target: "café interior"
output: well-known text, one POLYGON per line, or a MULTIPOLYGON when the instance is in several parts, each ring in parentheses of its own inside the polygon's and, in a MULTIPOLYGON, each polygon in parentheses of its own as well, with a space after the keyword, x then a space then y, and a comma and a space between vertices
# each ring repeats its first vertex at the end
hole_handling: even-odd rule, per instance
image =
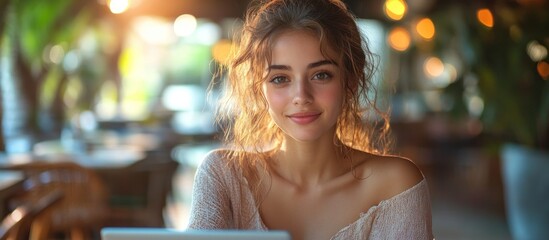
MULTIPOLYGON (((99 231, 105 227, 145 227, 185 229, 188 222, 194 174, 206 153, 221 146, 222 129, 215 119, 216 101, 223 87, 211 84, 219 69, 223 68, 250 0, 0 0, 0 221, 0 239, 100 239, 99 231)), ((549 0, 343 0, 356 16, 361 30, 379 60, 378 69, 373 78, 380 100, 380 108, 390 111, 392 132, 395 142, 394 153, 412 159, 422 171, 429 184, 432 202, 433 230, 436 239, 541 239, 533 236, 548 236, 549 208, 543 201, 548 197, 549 145, 549 0), (506 160, 506 154, 525 145, 540 160, 520 178, 513 170, 526 168, 517 164, 533 161, 532 155, 518 160, 506 160), (529 213, 522 213, 510 205, 528 200, 529 213), (519 190, 511 189, 513 176, 523 180, 519 190)))

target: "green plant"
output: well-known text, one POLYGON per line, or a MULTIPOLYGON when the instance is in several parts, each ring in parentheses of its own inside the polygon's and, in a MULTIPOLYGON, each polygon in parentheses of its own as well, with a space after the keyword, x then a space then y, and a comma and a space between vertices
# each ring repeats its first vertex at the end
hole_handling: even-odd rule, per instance
MULTIPOLYGON (((3 117, 2 139, 6 145, 13 138, 23 138, 30 139, 31 145, 34 138, 53 138, 58 137, 64 125, 77 105, 89 105, 92 101, 90 95, 96 90, 91 87, 102 78, 92 70, 99 69, 98 64, 81 64, 78 69, 67 69, 63 64, 67 62, 75 63, 74 59, 63 62, 68 52, 78 48, 78 41, 84 33, 94 26, 101 12, 95 1, 71 0, 56 0, 52 1, 30 0, 21 1, 15 0, 1 0, 0 5, 0 65, 4 74, 0 75, 1 80, 0 89, 5 93, 11 93, 1 95, 4 106, 1 113, 3 117), (68 96, 70 81, 79 83, 86 88, 78 93, 71 92, 68 96), (66 105, 69 97, 77 98, 72 106, 66 105)), ((86 60, 80 59, 81 63, 86 60)))
POLYGON ((467 71, 462 81, 457 81, 447 88, 447 93, 459 99, 467 94, 476 93, 483 102, 483 111, 479 117, 483 124, 484 132, 492 140, 496 140, 497 144, 512 142, 535 148, 549 150, 549 78, 538 71, 538 64, 542 65, 548 63, 547 51, 549 44, 549 3, 545 1, 537 1, 529 5, 521 5, 507 1, 495 1, 489 8, 492 14, 494 24, 492 28, 481 24, 477 19, 475 6, 464 6, 466 15, 464 27, 456 33, 462 34, 462 47, 470 54, 465 63, 467 71), (537 44, 537 53, 531 48, 537 44), (532 53, 538 57, 533 58, 532 53))

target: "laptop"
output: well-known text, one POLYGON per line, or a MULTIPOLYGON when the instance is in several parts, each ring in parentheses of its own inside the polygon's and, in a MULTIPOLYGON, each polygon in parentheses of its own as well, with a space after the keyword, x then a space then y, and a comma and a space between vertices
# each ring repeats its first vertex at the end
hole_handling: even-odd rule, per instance
POLYGON ((165 228, 134 228, 112 227, 106 227, 101 230, 101 239, 104 240, 290 240, 291 238, 287 232, 283 231, 266 231, 244 230, 180 230, 165 228))

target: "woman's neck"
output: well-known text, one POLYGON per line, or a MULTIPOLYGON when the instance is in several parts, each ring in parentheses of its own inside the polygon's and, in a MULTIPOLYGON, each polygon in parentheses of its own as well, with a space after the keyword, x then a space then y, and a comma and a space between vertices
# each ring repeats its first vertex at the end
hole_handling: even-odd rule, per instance
POLYGON ((271 167, 275 174, 291 184, 301 188, 309 188, 313 186, 318 186, 346 173, 348 168, 346 161, 342 161, 343 157, 340 147, 336 146, 333 139, 325 139, 313 142, 298 142, 290 139, 285 141, 282 145, 280 150, 273 156, 274 160, 271 167))

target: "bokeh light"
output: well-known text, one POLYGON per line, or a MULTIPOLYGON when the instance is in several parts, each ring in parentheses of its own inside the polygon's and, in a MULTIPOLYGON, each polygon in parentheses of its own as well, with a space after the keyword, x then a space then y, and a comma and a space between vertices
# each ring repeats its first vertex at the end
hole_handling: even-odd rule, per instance
POLYGON ((529 42, 526 49, 529 56, 532 60, 532 61, 537 62, 542 60, 546 58, 548 54, 548 52, 547 48, 543 45, 536 41, 533 41, 529 42))
POLYGON ((494 25, 494 21, 492 13, 489 9, 485 8, 481 9, 480 8, 477 12, 477 18, 480 23, 489 28, 492 28, 494 25))
POLYGON ((194 40, 198 43, 211 46, 220 40, 222 34, 222 30, 221 28, 217 23, 209 21, 203 20, 199 21, 198 20, 198 24, 193 34, 194 40))
POLYGON ((441 76, 444 71, 444 65, 442 61, 438 58, 436 57, 429 57, 424 63, 424 71, 426 75, 432 78, 435 78, 441 76))
POLYGON ((79 53, 75 50, 70 50, 65 56, 62 63, 63 63, 63 68, 66 72, 71 73, 75 72, 78 68, 80 65, 81 61, 79 53))
POLYGON ((482 113, 484 109, 484 103, 483 99, 478 96, 473 96, 469 98, 467 102, 467 107, 470 115, 471 114, 473 116, 479 117, 482 113))
POLYGON ((447 63, 445 64, 444 65, 444 69, 448 74, 450 83, 451 82, 453 82, 457 80, 458 74, 456 67, 454 65, 447 63))
POLYGON ((149 44, 166 45, 174 43, 176 41, 176 37, 173 31, 171 24, 163 19, 162 18, 141 16, 134 19, 132 26, 139 37, 144 40, 149 44))
POLYGON ((110 10, 113 14, 119 14, 125 12, 129 7, 129 0, 110 0, 108 5, 110 10))
POLYGON ((407 10, 407 6, 405 2, 402 0, 386 0, 384 4, 384 12, 387 17, 393 20, 401 20, 404 16, 405 15, 407 10))
POLYGON ((226 65, 227 63, 228 58, 232 48, 233 44, 230 40, 224 39, 219 41, 212 46, 212 56, 214 60, 223 65, 226 65))
POLYGON ((53 63, 58 64, 62 62, 64 55, 65 57, 65 52, 64 48, 60 45, 54 45, 49 51, 49 61, 53 63))
POLYGON ((544 61, 539 61, 537 65, 537 70, 539 74, 544 80, 548 80, 549 78, 549 63, 548 63, 544 61))
POLYGON ((196 30, 197 26, 197 19, 193 15, 187 14, 183 14, 176 18, 175 22, 174 23, 174 31, 176 35, 181 37, 190 36, 196 30))
POLYGON ((411 38, 409 33, 405 28, 401 27, 395 27, 390 31, 388 41, 390 46, 394 49, 398 51, 406 51, 409 47, 411 42, 411 38))
POLYGON ((416 25, 416 30, 419 35, 420 36, 424 39, 426 40, 430 40, 434 37, 435 33, 435 28, 434 24, 431 19, 427 18, 422 18, 416 25))

